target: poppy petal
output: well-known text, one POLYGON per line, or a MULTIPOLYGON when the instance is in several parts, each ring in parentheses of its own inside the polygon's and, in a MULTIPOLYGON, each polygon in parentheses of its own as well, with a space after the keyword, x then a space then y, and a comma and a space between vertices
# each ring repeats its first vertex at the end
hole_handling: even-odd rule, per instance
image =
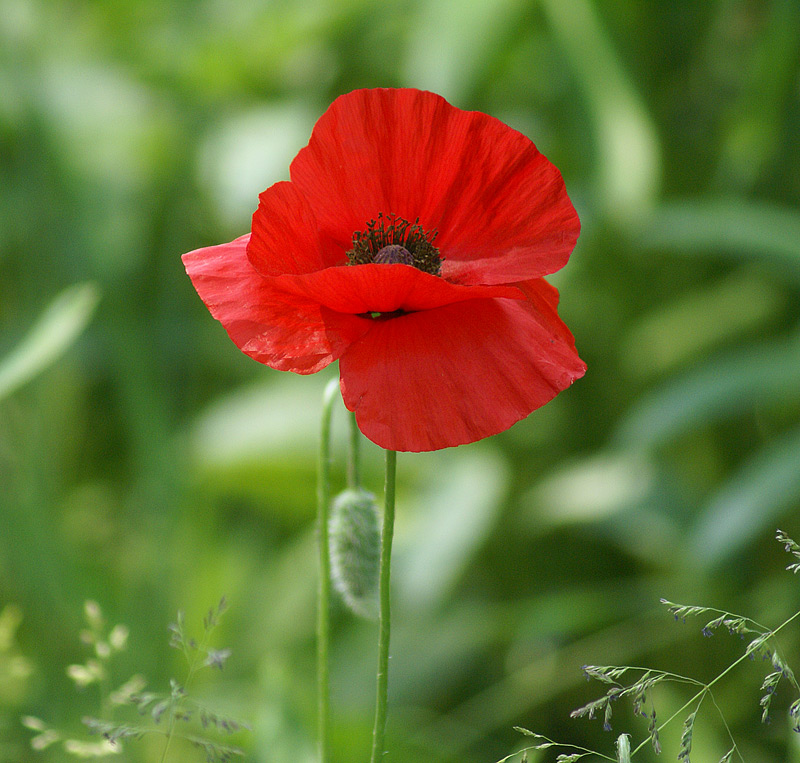
POLYGON ((438 229, 436 244, 444 258, 442 276, 467 284, 496 284, 537 278, 560 269, 566 263, 579 234, 579 219, 568 197, 560 173, 525 136, 489 115, 457 109, 436 94, 410 89, 357 90, 337 99, 317 122, 307 147, 300 151, 291 166, 291 179, 313 210, 323 240, 348 250, 353 232, 360 230, 379 213, 394 214, 413 222, 418 217, 424 230, 438 229))
POLYGON ((360 429, 368 438, 383 448, 402 451, 427 451, 468 443, 499 433, 543 405, 585 373, 585 366, 576 353, 573 337, 555 313, 556 290, 541 280, 522 285, 528 297, 527 301, 496 298, 464 302, 376 323, 371 331, 349 347, 340 359, 341 388, 346 406, 355 413, 360 429))
POLYGON ((309 205, 296 186, 289 182, 278 182, 260 194, 258 207, 252 218, 252 234, 247 247, 247 255, 254 268, 264 276, 274 276, 287 273, 306 273, 318 270, 345 260, 345 251, 338 249, 324 251, 318 235, 316 221, 309 205))
POLYGON ((246 255, 249 234, 226 244, 195 250, 184 255, 182 259, 193 285, 213 316, 220 321, 232 340, 244 353, 273 368, 304 374, 314 373, 338 358, 351 343, 370 330, 373 322, 356 316, 337 313, 312 300, 275 288, 273 279, 264 277, 254 269, 246 255))
POLYGON ((334 311, 356 315, 370 313, 389 313, 401 310, 407 312, 427 310, 462 301, 491 297, 504 297, 514 299, 524 299, 524 294, 514 286, 467 286, 452 283, 404 264, 366 264, 355 266, 330 268, 305 275, 288 275, 275 278, 275 285, 293 294, 317 302, 334 311))

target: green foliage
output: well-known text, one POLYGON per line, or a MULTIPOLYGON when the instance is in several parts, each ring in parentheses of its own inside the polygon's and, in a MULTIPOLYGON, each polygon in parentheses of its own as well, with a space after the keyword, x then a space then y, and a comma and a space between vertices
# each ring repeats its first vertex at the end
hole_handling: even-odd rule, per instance
POLYGON ((0 362, 0 400, 37 375, 62 356, 85 328, 96 306, 99 296, 94 284, 82 284, 66 289, 54 299, 19 345, 0 362))
MULTIPOLYGON (((582 703, 580 665, 593 661, 664 668, 679 653, 684 675, 706 675, 708 651, 686 628, 665 629, 650 605, 659 599, 705 601, 773 623, 791 605, 796 580, 776 569, 764 538, 778 524, 794 535, 800 514, 796 468, 800 419, 799 142, 797 3, 790 0, 634 3, 617 0, 436 0, 243 2, 3 0, 0 29, 0 609, 18 613, 11 652, 0 652, 0 671, 22 657, 27 677, 0 683, 0 760, 30 760, 29 733, 17 723, 20 714, 49 719, 68 739, 83 740, 82 716, 97 716, 97 680, 76 694, 63 666, 88 665, 75 613, 86 598, 103 602, 109 621, 129 624, 131 644, 112 658, 121 676, 145 673, 165 706, 161 729, 175 705, 169 681, 184 670, 161 653, 163 625, 182 604, 191 623, 225 590, 238 602, 220 627, 235 656, 209 703, 229 715, 254 718, 254 732, 240 743, 250 760, 289 763, 313 759, 314 481, 320 393, 330 375, 286 379, 241 355, 200 304, 180 265, 180 253, 245 233, 260 190, 283 178, 319 114, 337 95, 357 87, 404 85, 435 89, 459 107, 489 112, 530 136, 561 170, 584 227, 571 263, 553 279, 562 292, 560 309, 590 370, 581 382, 502 436, 447 452, 399 458, 390 744, 395 762, 486 763, 516 750, 515 724, 535 727, 552 739, 575 738, 568 710, 582 703)), ((334 763, 363 759, 369 740, 373 691, 371 625, 338 614, 333 625, 334 763)), ((761 727, 759 703, 740 701, 777 669, 768 660, 756 683, 714 693, 747 760, 782 763, 799 759, 790 723, 761 727)), ((727 735, 704 727, 705 704, 693 728, 692 760, 718 760, 730 747, 727 735)), ((157 762, 162 749, 150 735, 124 744, 129 763, 157 762)), ((658 682, 659 720, 678 710, 680 685, 658 682)), ((335 492, 344 486, 345 425, 335 418, 335 492)), ((610 747, 601 722, 579 725, 586 750, 610 747)), ((380 485, 380 454, 364 449, 364 485, 380 485)), ((635 691, 615 704, 611 724, 628 723, 635 691)), ((677 754, 682 729, 662 732, 660 743, 677 754)), ((788 681, 781 677, 769 703, 773 717, 788 681)), ((780 638, 788 656, 800 643, 789 631, 780 638)), ((739 636, 714 643, 731 657, 739 636)), ((59 763, 60 742, 39 755, 59 763)))
MULTIPOLYGON (((730 761, 735 752, 742 758, 741 750, 734 740, 729 726, 712 689, 745 660, 759 658, 774 669, 763 678, 760 688, 761 723, 770 722, 770 706, 781 680, 785 679, 796 698, 800 693, 800 683, 780 652, 777 635, 800 616, 800 610, 773 629, 768 629, 750 618, 703 606, 677 604, 661 599, 675 619, 686 622, 687 618, 714 615, 702 628, 702 634, 710 639, 720 627, 747 641, 743 654, 707 683, 682 675, 661 670, 627 666, 583 666, 586 677, 610 686, 603 697, 589 702, 571 713, 572 718, 593 718, 602 712, 605 730, 611 730, 612 703, 627 697, 631 699, 634 716, 640 716, 648 720, 648 737, 631 752, 626 733, 617 738, 618 759, 628 761, 649 742, 656 754, 662 753, 658 733, 688 709, 678 744, 677 760, 690 763, 697 715, 705 700, 709 698, 719 714, 721 723, 730 738, 733 747, 720 758, 720 763, 730 761), (698 690, 664 722, 658 723, 652 689, 669 683, 683 684, 698 690), (631 676, 639 676, 631 682, 631 676)), ((779 529, 776 538, 792 556, 800 557, 800 546, 779 529)), ((800 732, 800 697, 790 704, 788 712, 793 731, 800 732)), ((520 733, 547 741, 530 749, 542 749, 556 745, 550 739, 518 727, 520 733)), ((582 750, 569 756, 560 755, 555 761, 578 759, 588 754, 608 759, 604 754, 582 750)), ((796 573, 797 564, 792 564, 787 569, 796 573)), ((513 754, 499 763, 513 758, 513 754)))
POLYGON ((59 742, 67 756, 82 758, 102 758, 123 753, 123 741, 137 741, 148 735, 164 736, 160 763, 166 762, 173 739, 179 738, 202 750, 207 763, 227 763, 235 756, 243 756, 243 750, 208 737, 207 730, 212 729, 221 734, 233 734, 249 726, 210 710, 189 696, 189 687, 198 670, 212 666, 222 670, 231 650, 214 650, 208 645, 209 639, 227 605, 224 597, 215 609, 210 610, 204 619, 203 637, 199 643, 186 634, 183 612, 179 612, 176 623, 170 625, 171 637, 170 646, 184 652, 188 665, 188 672, 183 683, 170 679, 170 690, 167 694, 144 691, 146 681, 139 675, 134 675, 116 690, 111 690, 111 658, 126 647, 129 632, 125 626, 117 625, 106 633, 102 612, 95 601, 86 602, 84 610, 88 627, 81 634, 81 641, 92 650, 85 664, 67 666, 67 674, 79 690, 96 683, 99 688, 99 717, 86 716, 81 720, 89 733, 101 737, 100 741, 75 739, 34 716, 24 716, 22 725, 35 733, 30 742, 32 750, 42 751, 59 742), (152 724, 122 722, 112 719, 116 711, 126 708, 135 708, 140 716, 149 716, 152 724), (194 721, 200 724, 201 734, 190 733, 177 729, 194 721))

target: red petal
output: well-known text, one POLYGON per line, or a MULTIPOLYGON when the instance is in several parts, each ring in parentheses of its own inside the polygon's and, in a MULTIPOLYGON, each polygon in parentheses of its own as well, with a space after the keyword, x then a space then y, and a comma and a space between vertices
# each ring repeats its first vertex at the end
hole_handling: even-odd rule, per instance
POLYGON ((300 297, 317 302, 334 311, 356 315, 374 312, 387 313, 402 310, 407 312, 427 310, 462 301, 490 297, 524 298, 523 292, 513 286, 467 286, 455 284, 407 265, 399 264, 368 264, 356 266, 335 267, 300 276, 287 275, 274 279, 277 286, 300 297))
POLYGON ((360 429, 367 437, 385 449, 404 451, 428 451, 472 442, 499 433, 543 405, 585 373, 585 365, 577 355, 571 334, 555 313, 556 291, 542 280, 522 285, 529 300, 487 299, 464 302, 375 323, 373 330, 349 347, 340 360, 341 386, 346 407, 355 412, 360 429))
POLYGON ((463 283, 495 284, 537 278, 564 266, 579 234, 579 220, 564 188, 561 175, 528 138, 486 114, 458 110, 436 94, 410 89, 358 90, 337 99, 316 124, 308 146, 299 153, 291 167, 291 179, 310 204, 318 223, 321 237, 346 251, 350 246, 351 236, 379 213, 394 213, 412 222, 419 216, 422 227, 440 231, 436 243, 445 259, 442 275, 463 283))
POLYGON ((230 243, 196 250, 183 255, 183 262, 195 288, 213 316, 222 323, 230 337, 241 350, 258 361, 277 369, 306 374, 316 372, 338 358, 347 347, 371 328, 372 321, 334 312, 316 302, 274 287, 275 279, 265 278, 254 269, 245 254, 250 235, 245 235, 230 243))
POLYGON ((272 276, 288 273, 294 274, 312 272, 345 260, 345 250, 328 248, 326 253, 318 237, 316 220, 307 202, 295 186, 288 182, 278 182, 260 194, 258 207, 252 218, 252 235, 247 248, 247 254, 253 266, 263 275, 272 276))

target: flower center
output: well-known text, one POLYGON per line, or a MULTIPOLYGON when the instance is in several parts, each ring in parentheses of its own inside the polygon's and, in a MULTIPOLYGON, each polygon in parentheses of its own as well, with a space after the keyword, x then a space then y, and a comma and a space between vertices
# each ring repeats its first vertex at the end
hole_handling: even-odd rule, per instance
POLYGON ((366 230, 355 232, 352 237, 353 247, 346 253, 350 265, 371 264, 403 264, 410 265, 433 275, 440 275, 442 257, 433 243, 437 235, 437 230, 426 232, 419 224, 419 217, 413 224, 393 214, 389 215, 378 214, 377 219, 367 222, 366 230))
POLYGON ((373 258, 373 263, 394 264, 401 264, 412 265, 414 264, 412 255, 405 247, 399 244, 389 244, 391 245, 385 246, 376 253, 373 258))

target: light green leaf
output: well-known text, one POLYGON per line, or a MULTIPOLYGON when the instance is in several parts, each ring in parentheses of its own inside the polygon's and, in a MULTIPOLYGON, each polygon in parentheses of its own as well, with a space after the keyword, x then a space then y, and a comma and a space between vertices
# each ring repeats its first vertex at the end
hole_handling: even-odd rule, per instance
POLYGON ((99 299, 99 292, 95 284, 87 282, 70 287, 60 293, 50 304, 19 345, 0 362, 0 399, 10 394, 55 362, 72 344, 87 326, 99 299))
POLYGON ((205 142, 201 150, 201 177, 223 220, 235 231, 249 223, 254 201, 266 186, 278 180, 288 179, 288 168, 292 159, 307 142, 315 119, 307 108, 297 103, 263 105, 236 113, 221 121, 205 142), (265 135, 271 136, 268 141, 263 140, 265 135))
POLYGON ((459 100, 485 69, 489 61, 513 27, 523 5, 519 0, 498 0, 488 3, 478 0, 429 0, 420 4, 415 22, 410 25, 413 32, 410 42, 406 78, 409 84, 437 92, 452 100, 459 100))
POLYGON ((689 430, 715 420, 736 415, 743 411, 771 400, 778 401, 788 395, 795 395, 800 387, 800 337, 795 336, 789 341, 781 340, 750 347, 709 362, 662 387, 637 404, 622 421, 613 440, 621 446, 635 449, 656 447, 689 430))
POLYGON ((752 266, 744 266, 733 273, 697 290, 682 294, 664 306, 648 313, 632 327, 627 337, 623 338, 621 357, 629 373, 639 378, 654 378, 693 359, 707 357, 717 346, 730 341, 741 334, 752 333, 766 325, 783 307, 783 285, 753 272, 752 266))
POLYGON ((488 446, 459 452, 441 451, 425 456, 430 470, 427 481, 428 487, 404 503, 404 510, 397 527, 394 567, 397 571, 398 593, 418 609, 436 606, 452 588, 492 529, 497 518, 508 483, 509 476, 504 462, 488 446))
POLYGON ((793 278, 800 279, 800 213, 792 208, 766 203, 756 203, 736 198, 723 199, 694 199, 659 206, 647 220, 638 235, 638 243, 645 247, 666 249, 682 254, 693 255, 713 253, 744 259, 766 258, 786 268, 793 278))
POLYGON ((656 475, 653 465, 639 454, 628 452, 621 454, 607 452, 588 458, 582 459, 554 470, 533 488, 528 497, 528 512, 531 522, 545 529, 596 522, 625 512, 633 508, 640 509, 653 487, 656 475))
POLYGON ((219 470, 254 461, 261 468, 271 459, 291 456, 312 460, 317 448, 322 392, 328 377, 320 375, 305 379, 289 378, 285 375, 266 373, 263 381, 254 385, 235 389, 210 404, 198 416, 191 433, 191 452, 202 469, 219 470))
MULTIPOLYGON (((189 432, 189 456, 194 478, 206 497, 217 495, 245 497, 268 512, 296 520, 312 515, 316 504, 316 462, 320 432, 320 409, 323 391, 331 375, 332 368, 319 374, 303 377, 266 370, 258 383, 234 389, 216 400, 199 413, 189 432)), ((333 479, 341 478, 348 431, 345 408, 340 400, 334 407, 332 431, 333 479)), ((367 485, 379 484, 383 471, 382 450, 362 437, 362 472, 367 485)))
POLYGON ((748 188, 755 184, 774 160, 783 145, 781 133, 789 128, 785 115, 785 104, 796 85, 796 65, 800 39, 800 5, 790 0, 783 0, 764 7, 765 17, 758 27, 760 34, 743 53, 737 73, 741 79, 738 85, 738 95, 723 118, 719 175, 725 181, 733 181, 737 186, 748 188))
POLYGON ((661 150, 654 123, 621 62, 596 10, 595 5, 587 0, 541 0, 541 4, 551 24, 558 43, 566 53, 593 119, 599 172, 597 198, 605 213, 626 221, 635 219, 649 209, 655 198, 660 185, 661 150))
POLYGON ((767 446, 746 463, 734 477, 721 488, 704 510, 690 539, 690 546, 693 558, 708 566, 732 555, 754 538, 762 535, 774 526, 781 513, 800 500, 800 428, 767 446))

